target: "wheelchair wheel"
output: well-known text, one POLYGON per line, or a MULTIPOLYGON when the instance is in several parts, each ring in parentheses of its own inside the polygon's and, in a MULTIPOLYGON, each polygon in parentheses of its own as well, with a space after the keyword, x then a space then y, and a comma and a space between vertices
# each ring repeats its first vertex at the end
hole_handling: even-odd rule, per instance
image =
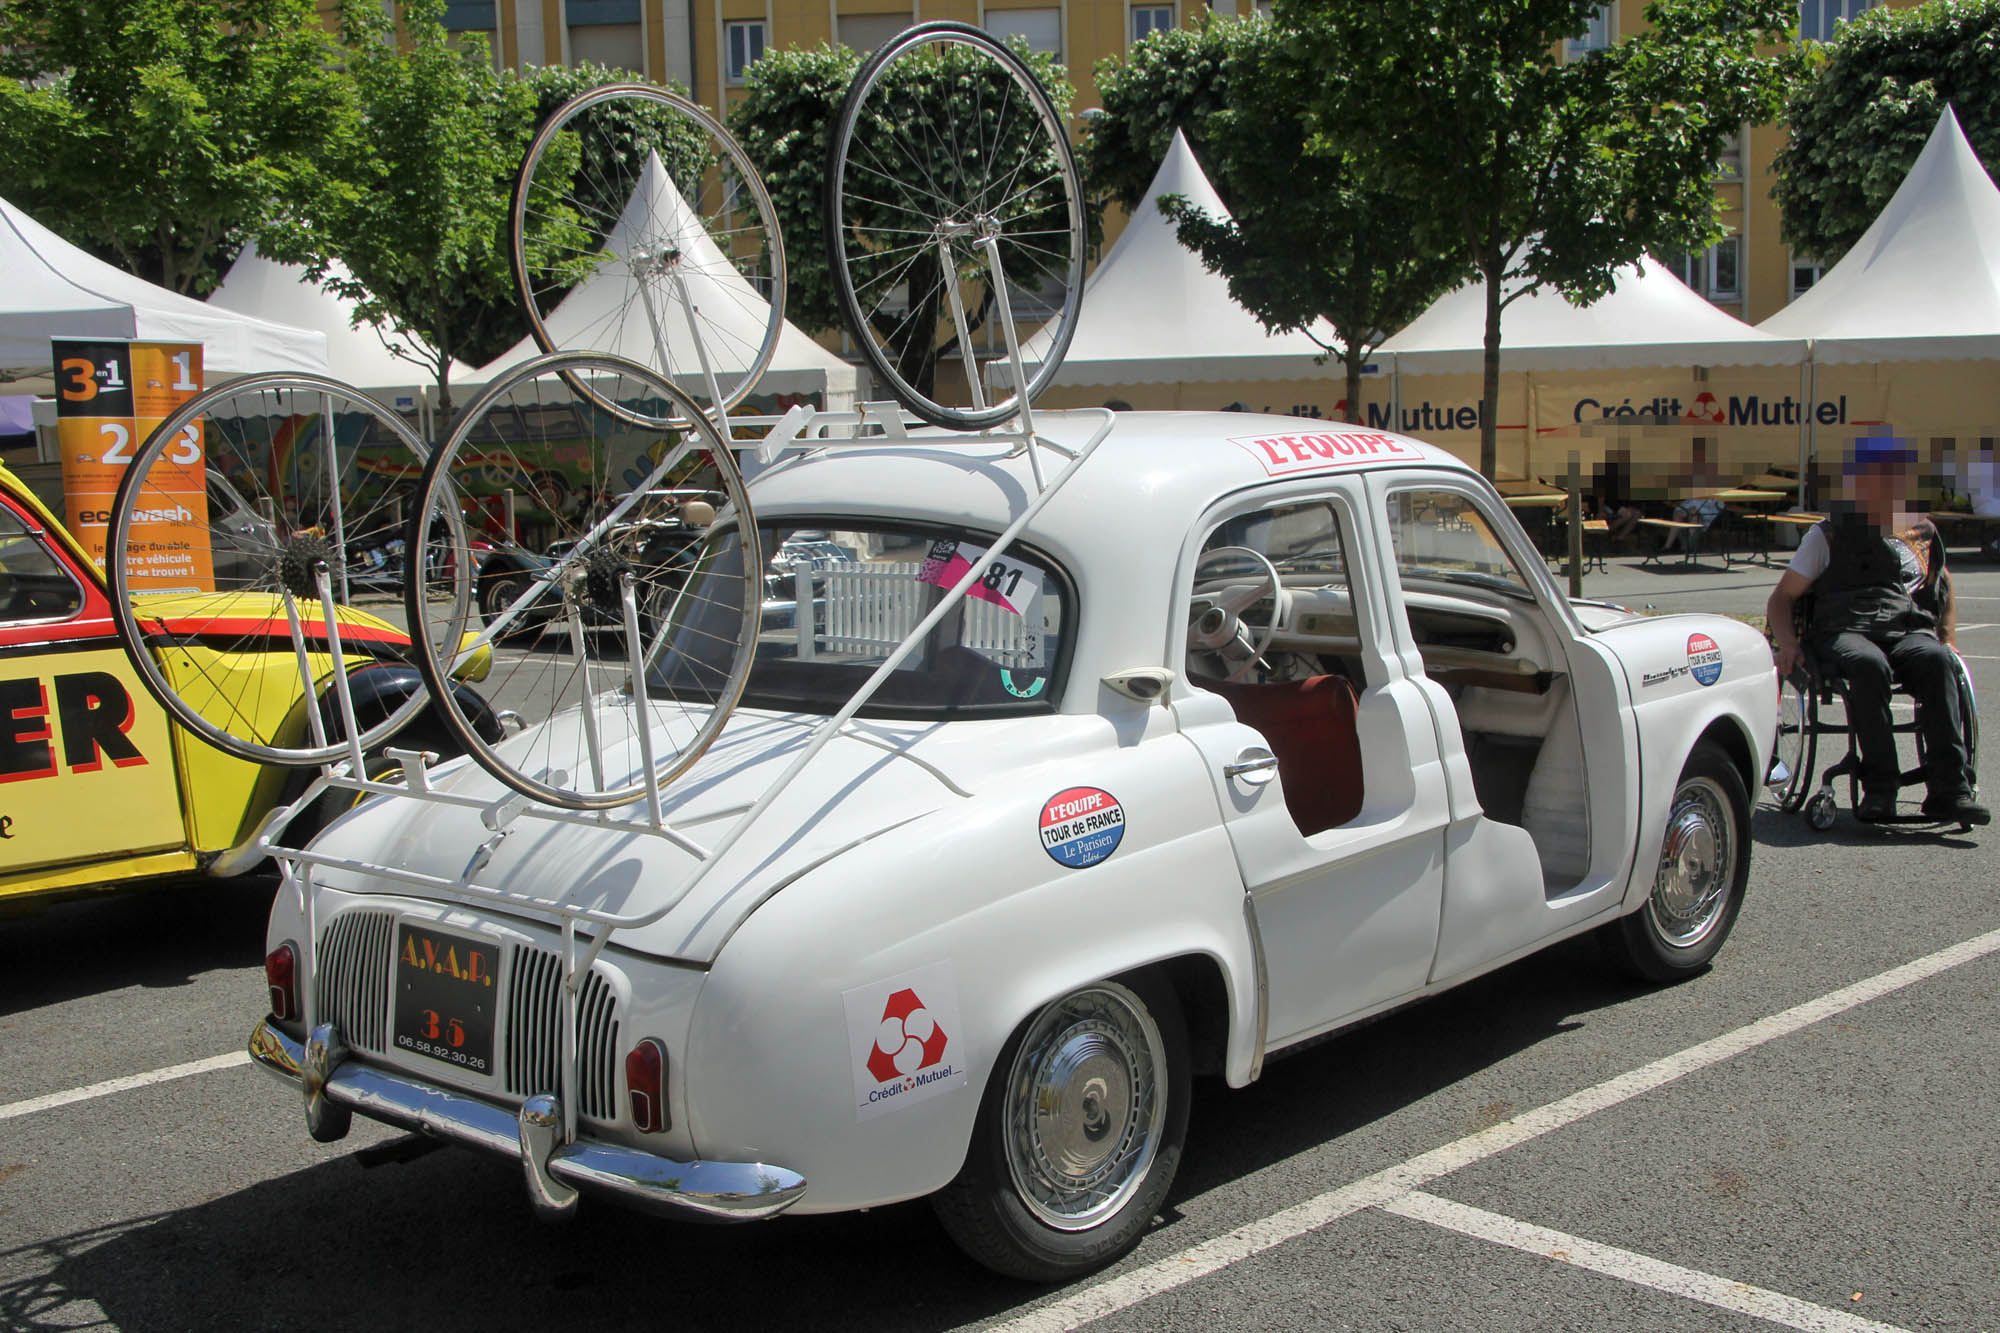
POLYGON ((1779 681, 1778 729, 1775 737, 1769 783, 1784 813, 1796 813, 1805 803, 1812 789, 1812 771, 1816 758, 1817 740, 1812 703, 1812 681, 1802 669, 1779 681))
POLYGON ((1812 797, 1805 805, 1805 815, 1808 823, 1814 830, 1823 832, 1832 828, 1837 816, 1837 806, 1834 798, 1830 792, 1822 791, 1812 797))

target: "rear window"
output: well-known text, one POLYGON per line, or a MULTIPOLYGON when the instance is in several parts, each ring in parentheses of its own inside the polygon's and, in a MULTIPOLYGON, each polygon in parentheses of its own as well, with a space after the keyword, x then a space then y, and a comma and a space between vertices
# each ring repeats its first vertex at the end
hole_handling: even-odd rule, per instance
MULTIPOLYGON (((743 700, 749 706, 826 713, 837 712, 993 543, 991 534, 889 523, 859 525, 845 518, 820 524, 775 524, 760 528, 765 560, 756 653, 743 700)), ((944 617, 889 676, 862 711, 865 716, 1000 715, 1051 711, 1059 700, 1073 603, 1068 581, 1051 562, 1016 544, 991 566, 979 585, 944 617)), ((741 543, 726 533, 682 600, 682 619, 660 664, 674 689, 701 694, 727 678, 728 646, 736 638, 736 589, 743 575, 741 543)))

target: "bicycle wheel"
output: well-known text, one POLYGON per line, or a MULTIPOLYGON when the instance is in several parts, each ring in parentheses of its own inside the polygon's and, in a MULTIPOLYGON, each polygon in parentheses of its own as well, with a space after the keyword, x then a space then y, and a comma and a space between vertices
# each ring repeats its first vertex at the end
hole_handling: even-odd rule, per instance
MULTIPOLYGON (((538 357, 501 376, 474 401, 424 471, 419 505, 465 516, 467 530, 491 544, 477 558, 474 605, 455 625, 420 619, 418 658, 447 723, 480 764, 508 786, 548 804, 575 809, 607 809, 631 803, 688 770, 720 732, 743 689, 760 623, 764 560, 740 474, 712 421, 666 378, 627 359, 574 351, 538 357), (482 690, 498 706, 521 716, 523 731, 490 743, 441 684, 460 661, 490 645, 491 663, 482 690), (495 474, 517 479, 496 489, 495 474)), ((439 531, 420 532, 413 526, 407 536, 423 575, 405 584, 413 617, 432 569, 472 565, 470 550, 447 558, 439 531)))
POLYGON ((978 351, 1006 358, 1009 331, 1018 343, 1045 320, 1039 362, 1025 366, 1029 402, 1052 379, 1073 336, 1082 293, 1086 238, 1081 186, 1066 129, 1050 95, 1022 58, 975 27, 939 20, 910 28, 881 47, 853 78, 839 117, 823 210, 828 259, 848 327, 872 368, 906 408, 934 425, 965 430, 993 426, 1016 414, 1019 397, 1006 373, 996 402, 981 383, 978 351))
MULTIPOLYGON (((588 91, 561 106, 535 135, 517 179, 512 205, 510 243, 519 298, 537 344, 546 351, 595 350, 627 357, 669 380, 705 409, 714 410, 704 360, 725 408, 742 401, 769 365, 783 324, 786 274, 782 242, 770 197, 742 148, 707 111, 663 89, 621 83, 588 91)), ((576 395, 593 398, 589 381, 570 385, 576 395)), ((599 401, 600 409, 617 412, 618 404, 599 401)))
MULTIPOLYGON (((343 662, 350 671, 378 663, 410 664, 416 655, 399 617, 406 508, 429 451, 404 419, 369 396, 329 378, 264 373, 202 392, 168 416, 132 455, 113 501, 107 548, 126 557, 106 562, 113 614, 121 639, 148 689, 170 713, 209 744, 255 762, 310 766, 343 757, 345 727, 331 702, 315 711, 314 700, 331 693, 332 647, 315 571, 328 571, 343 662)), ((433 619, 463 619, 469 584, 462 570, 439 571, 422 614, 433 619)), ((356 725, 364 749, 385 741, 426 703, 420 690, 392 713, 356 725)), ((442 517, 442 531, 455 532, 455 516, 442 517)))

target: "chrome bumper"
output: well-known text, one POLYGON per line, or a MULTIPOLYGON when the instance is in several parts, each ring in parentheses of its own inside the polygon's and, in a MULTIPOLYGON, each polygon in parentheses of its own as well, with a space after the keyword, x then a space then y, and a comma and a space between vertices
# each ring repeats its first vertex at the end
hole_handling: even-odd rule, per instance
POLYGON ((473 1095, 446 1089, 399 1073, 344 1061, 345 1051, 331 1026, 320 1026, 304 1044, 287 1035, 266 1018, 249 1037, 248 1052, 257 1064, 300 1087, 306 1095, 308 1126, 316 1139, 340 1138, 351 1111, 393 1125, 522 1160, 532 1200, 540 1213, 558 1218, 571 1212, 580 1189, 599 1191, 658 1214, 713 1221, 757 1221, 785 1211, 803 1196, 807 1182, 795 1171, 759 1163, 717 1162, 682 1163, 629 1147, 593 1141, 560 1142, 561 1108, 555 1096, 530 1097, 517 1113, 473 1095))

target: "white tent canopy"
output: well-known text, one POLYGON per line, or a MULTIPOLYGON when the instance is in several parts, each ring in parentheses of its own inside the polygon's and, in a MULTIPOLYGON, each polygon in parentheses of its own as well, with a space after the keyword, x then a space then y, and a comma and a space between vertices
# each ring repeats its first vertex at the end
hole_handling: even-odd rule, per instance
MULTIPOLYGON (((1501 346, 1502 372, 1544 372, 1675 366, 1798 364, 1806 358, 1805 340, 1760 331, 1715 307, 1648 255, 1634 271, 1621 271, 1614 290, 1589 306, 1575 306, 1557 290, 1545 287, 1503 308, 1501 346)), ((1422 315, 1383 344, 1401 375, 1479 373, 1484 369, 1485 281, 1475 280, 1439 298, 1422 315)))
MULTIPOLYGON (((613 353, 655 368, 663 363, 652 323, 625 255, 671 247, 682 251, 689 294, 703 316, 704 352, 719 376, 739 375, 753 361, 769 321, 769 305, 721 252, 654 152, 650 154, 632 195, 606 239, 602 260, 590 278, 566 297, 545 319, 546 330, 561 349, 613 353)), ((857 370, 786 321, 770 366, 758 382, 756 392, 770 394, 821 392, 825 407, 851 407, 856 399, 857 370)), ((664 363, 674 369, 674 382, 705 399, 692 332, 677 302, 656 306, 667 348, 664 363)), ((525 339, 475 373, 478 379, 490 380, 542 350, 532 339, 525 339)))
MULTIPOLYGON (((1225 277, 1206 270, 1197 256, 1178 241, 1173 224, 1157 208, 1162 195, 1180 194, 1213 217, 1224 220, 1230 216, 1178 129, 1161 165, 1121 235, 1086 282, 1075 333, 1051 385, 1126 385, 1184 382, 1290 380, 1326 377, 1325 347, 1302 331, 1271 334, 1230 294, 1225 277)), ((1022 345, 1023 365, 1029 372, 1043 360, 1052 335, 1046 326, 1022 345)), ((1010 369, 1002 359, 987 366, 988 383, 1010 383, 1010 369)), ((1317 328, 1326 345, 1336 342, 1330 327, 1317 328)))
POLYGON ((274 370, 327 372, 327 341, 323 333, 245 317, 160 288, 98 259, 56 236, 4 200, 0 202, 0 372, 19 381, 18 388, 52 391, 51 337, 118 339, 202 343, 206 378, 212 383, 231 376, 274 370))
MULTIPOLYGON (((423 364, 393 355, 374 326, 355 327, 351 304, 308 278, 303 266, 281 264, 262 256, 253 243, 245 246, 219 287, 208 297, 209 306, 257 318, 274 318, 324 334, 330 376, 365 391, 426 387, 435 379, 423 364)), ((387 335, 420 355, 429 355, 424 343, 393 325, 387 335)), ((453 360, 449 371, 454 384, 473 375, 473 368, 453 360)), ((336 262, 328 276, 346 279, 347 271, 336 262)))
POLYGON ((1763 331, 1814 339, 1814 360, 1821 363, 1921 359, 1979 359, 2000 357, 2000 195, 1948 106, 1902 185, 1857 244, 1809 290, 1759 326, 1763 331))

